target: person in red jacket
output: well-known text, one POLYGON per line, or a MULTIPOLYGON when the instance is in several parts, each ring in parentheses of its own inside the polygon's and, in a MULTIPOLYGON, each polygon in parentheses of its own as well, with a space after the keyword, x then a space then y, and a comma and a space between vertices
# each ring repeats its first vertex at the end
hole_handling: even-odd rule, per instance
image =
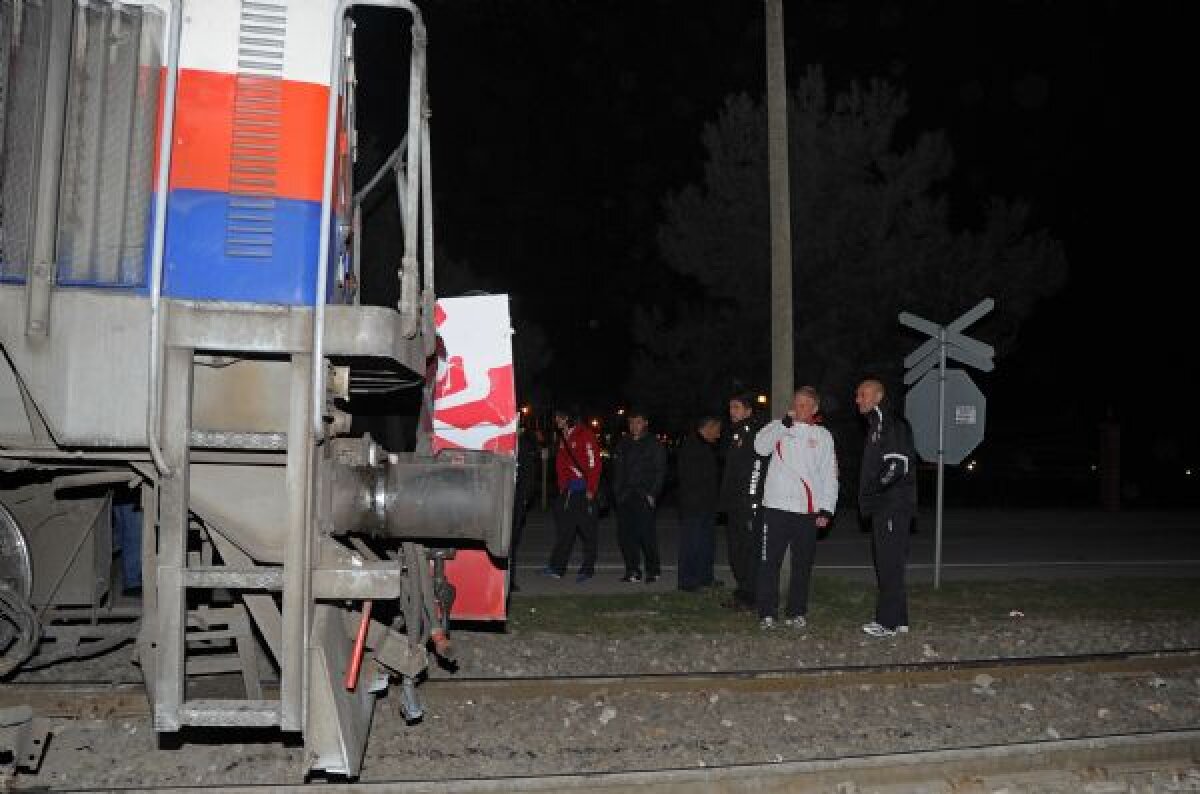
POLYGON ((550 561, 543 570, 543 574, 556 578, 563 577, 574 544, 576 532, 582 537, 583 559, 576 580, 581 583, 594 576, 597 556, 598 526, 596 499, 602 464, 599 446, 595 436, 590 429, 580 423, 578 412, 558 409, 554 416, 556 443, 555 465, 559 494, 554 507, 556 538, 550 561))

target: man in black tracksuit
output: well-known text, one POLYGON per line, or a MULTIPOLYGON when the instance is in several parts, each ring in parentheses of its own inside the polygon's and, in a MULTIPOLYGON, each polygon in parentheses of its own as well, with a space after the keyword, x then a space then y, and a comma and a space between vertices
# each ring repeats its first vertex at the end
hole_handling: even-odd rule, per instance
POLYGON ((679 502, 681 524, 679 547, 678 588, 687 592, 695 592, 704 587, 721 585, 714 577, 714 528, 719 486, 718 463, 715 446, 720 436, 721 420, 707 415, 697 422, 695 431, 689 434, 681 441, 678 452, 679 502))
POLYGON ((512 524, 508 563, 510 592, 519 592, 519 588, 516 575, 518 552, 526 523, 529 500, 535 479, 540 450, 536 435, 527 427, 521 430, 518 435, 516 460, 517 467, 513 501, 512 524))
POLYGON ((905 569, 910 537, 909 527, 917 507, 916 453, 909 424, 881 406, 886 392, 879 380, 869 379, 862 382, 856 390, 856 403, 859 411, 867 420, 867 433, 862 460, 859 491, 859 507, 863 515, 871 519, 873 551, 879 592, 874 621, 863 626, 863 631, 875 637, 890 637, 908 631, 909 622, 905 584, 905 569))
POLYGON ((656 509, 663 485, 666 471, 666 451, 655 437, 647 432, 648 422, 644 412, 632 409, 628 414, 629 435, 623 437, 617 445, 614 457, 614 493, 617 510, 618 540, 625 566, 624 582, 641 582, 643 576, 641 562, 645 558, 645 582, 655 582, 661 574, 661 568, 656 528, 656 509))
POLYGON ((729 562, 735 579, 735 589, 730 607, 753 607, 756 599, 758 559, 761 542, 760 527, 757 514, 760 503, 768 458, 757 455, 754 450, 754 439, 764 423, 754 415, 752 396, 741 394, 731 398, 729 404, 731 427, 725 450, 725 466, 721 485, 719 509, 726 514, 729 562))

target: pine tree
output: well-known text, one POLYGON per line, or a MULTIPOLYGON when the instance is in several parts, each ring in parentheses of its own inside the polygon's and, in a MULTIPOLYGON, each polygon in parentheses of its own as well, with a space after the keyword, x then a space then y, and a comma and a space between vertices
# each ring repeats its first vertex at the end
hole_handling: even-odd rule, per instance
MULTIPOLYGON (((827 414, 850 410, 854 381, 868 372, 893 379, 899 374, 901 358, 914 341, 903 333, 895 317, 903 309, 946 322, 987 295, 996 299, 997 311, 978 329, 1003 355, 1013 348, 1021 324, 1037 301, 1060 288, 1067 270, 1062 246, 1045 231, 1030 231, 1028 205, 993 198, 985 201, 979 229, 953 227, 944 186, 953 169, 952 151, 942 132, 924 132, 907 144, 897 130, 907 115, 906 95, 883 80, 874 80, 831 96, 821 68, 810 68, 789 99, 796 378, 823 391, 827 414)), ((702 138, 707 155, 702 181, 667 197, 658 238, 660 253, 671 270, 695 280, 702 294, 700 300, 643 313, 633 332, 637 347, 629 393, 660 410, 677 403, 681 383, 699 406, 719 404, 736 381, 765 385, 769 379, 769 247, 765 107, 744 94, 728 98, 715 121, 705 127, 702 138)))

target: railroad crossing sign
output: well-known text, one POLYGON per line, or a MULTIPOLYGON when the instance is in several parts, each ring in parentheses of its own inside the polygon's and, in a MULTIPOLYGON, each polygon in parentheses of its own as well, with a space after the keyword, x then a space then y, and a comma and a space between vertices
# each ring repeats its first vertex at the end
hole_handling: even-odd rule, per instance
MULTIPOLYGON (((943 460, 945 464, 958 465, 983 441, 986 415, 986 399, 965 371, 958 369, 947 369, 945 373, 945 425, 943 431, 943 460)), ((931 371, 926 373, 908 393, 905 403, 905 415, 912 428, 916 447, 921 459, 935 463, 938 459, 938 443, 941 414, 939 410, 939 388, 941 384, 940 371, 931 371)))
POLYGON ((908 371, 903 378, 905 385, 918 384, 908 392, 904 413, 912 428, 918 452, 928 462, 959 464, 983 440, 986 401, 964 370, 946 370, 946 359, 951 358, 986 372, 992 371, 994 351, 991 346, 965 335, 961 332, 993 309, 994 301, 989 297, 944 327, 907 312, 899 314, 900 323, 932 337, 903 360, 908 371), (948 414, 947 406, 953 406, 948 414))
POLYGON ((946 364, 948 357, 986 372, 992 371, 994 351, 991 346, 965 335, 962 331, 994 309, 994 300, 989 297, 944 327, 908 312, 900 313, 898 320, 904 325, 931 337, 904 359, 904 365, 908 370, 903 379, 905 384, 912 386, 906 398, 905 415, 911 425, 918 454, 926 461, 937 461, 937 488, 934 587, 940 586, 944 492, 944 465, 957 465, 977 447, 985 435, 986 400, 965 371, 958 369, 948 370, 946 364))
POLYGON ((994 300, 987 298, 944 328, 934 323, 907 312, 900 313, 899 318, 901 323, 922 333, 928 334, 931 338, 905 358, 904 365, 909 371, 904 378, 905 385, 912 385, 926 372, 939 364, 943 332, 947 356, 986 372, 992 371, 994 350, 991 346, 966 336, 960 332, 994 309, 994 300))

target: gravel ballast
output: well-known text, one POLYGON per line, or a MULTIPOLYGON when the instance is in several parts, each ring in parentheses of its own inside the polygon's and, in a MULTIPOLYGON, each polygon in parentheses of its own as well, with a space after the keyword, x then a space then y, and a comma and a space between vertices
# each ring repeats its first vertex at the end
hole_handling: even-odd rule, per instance
MULTIPOLYGON (((1200 727, 1200 664, 1193 668, 1148 674, 1014 672, 943 684, 838 686, 769 692, 706 691, 508 699, 454 694, 454 689, 424 689, 425 720, 418 725, 405 725, 394 696, 383 699, 377 708, 362 772, 364 781, 636 770, 788 761, 1200 727)), ((430 675, 438 679, 764 670, 1200 648, 1200 617, 1187 607, 1146 611, 1000 608, 997 599, 954 613, 926 612, 907 635, 881 641, 863 635, 853 610, 813 610, 808 630, 759 631, 752 616, 719 608, 720 593, 703 602, 654 601, 580 602, 569 607, 594 617, 586 632, 539 616, 564 607, 541 598, 515 599, 508 631, 455 631, 456 670, 433 665, 430 675)), ((52 787, 217 784, 296 781, 304 777, 304 748, 272 731, 186 733, 161 745, 148 718, 100 722, 58 721, 40 774, 20 778, 20 785, 52 787)), ((141 676, 128 647, 106 657, 21 675, 27 681, 137 681, 141 676)))

